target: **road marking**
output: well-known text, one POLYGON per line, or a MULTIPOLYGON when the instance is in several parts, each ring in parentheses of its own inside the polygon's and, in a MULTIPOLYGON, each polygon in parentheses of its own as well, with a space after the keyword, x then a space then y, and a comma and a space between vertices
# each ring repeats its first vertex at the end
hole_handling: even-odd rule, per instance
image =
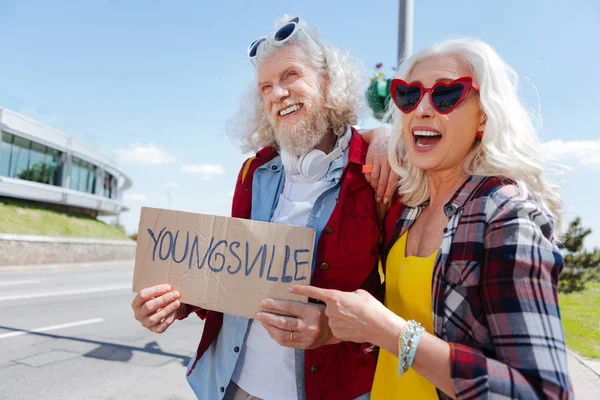
POLYGON ((62 329, 72 327, 86 325, 102 322, 105 320, 102 318, 95 318, 93 319, 85 320, 68 323, 39 328, 28 330, 19 330, 19 331, 2 334, 0 334, 0 339, 3 339, 18 336, 34 333, 43 332, 62 329))
POLYGON ((52 297, 72 295, 83 294, 96 293, 119 290, 127 289, 131 289, 131 284, 127 284, 125 285, 120 285, 101 287, 82 289, 55 292, 35 293, 29 294, 8 296, 0 297, 0 301, 18 300, 38 298, 47 297, 52 297))
POLYGON ((0 286, 20 285, 29 284, 37 284, 41 282, 37 280, 23 280, 21 281, 14 281, 4 282, 0 282, 0 286))

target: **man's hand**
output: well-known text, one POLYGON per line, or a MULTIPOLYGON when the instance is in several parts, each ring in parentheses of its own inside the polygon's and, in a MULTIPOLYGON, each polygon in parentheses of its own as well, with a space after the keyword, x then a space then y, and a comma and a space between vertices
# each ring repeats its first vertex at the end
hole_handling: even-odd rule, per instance
POLYGON ((262 301, 263 312, 256 313, 255 319, 261 322, 264 328, 268 331, 270 336, 282 346, 304 349, 313 349, 324 345, 337 343, 341 342, 334 337, 328 325, 328 319, 325 313, 325 306, 311 303, 306 304, 294 301, 268 299, 262 301), (290 316, 277 315, 273 313, 273 311, 285 314, 290 316))
POLYGON ((186 305, 179 302, 180 295, 178 291, 173 291, 170 285, 165 284, 143 289, 138 293, 131 304, 135 317, 144 327, 153 332, 161 334, 177 319, 185 314, 186 305))
POLYGON ((369 130, 361 133, 362 137, 369 145, 366 160, 366 165, 372 165, 372 171, 365 174, 366 179, 376 191, 377 195, 377 200, 387 204, 392 197, 399 181, 399 176, 391 169, 388 158, 388 148, 391 130, 382 127, 369 130))

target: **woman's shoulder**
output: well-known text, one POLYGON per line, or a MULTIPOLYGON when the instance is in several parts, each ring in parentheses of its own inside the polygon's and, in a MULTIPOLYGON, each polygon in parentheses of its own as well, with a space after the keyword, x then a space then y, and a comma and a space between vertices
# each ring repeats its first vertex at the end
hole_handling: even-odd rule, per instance
POLYGON ((493 176, 491 177, 477 177, 480 179, 480 183, 474 191, 471 197, 471 200, 480 202, 488 206, 492 203, 498 208, 502 208, 511 205, 516 206, 520 204, 530 203, 534 201, 524 193, 516 182, 512 179, 500 176, 493 176))
POLYGON ((489 221, 489 214, 491 209, 495 209, 501 207, 508 202, 518 198, 518 187, 512 180, 498 176, 487 177, 479 176, 472 176, 469 183, 473 185, 470 193, 466 197, 468 199, 464 205, 464 210, 463 215, 486 215, 489 221))
POLYGON ((479 199, 481 212, 485 214, 486 222, 495 226, 499 223, 503 225, 510 224, 535 225, 542 230, 545 237, 552 237, 554 225, 552 218, 543 209, 539 202, 532 198, 519 187, 515 181, 504 177, 486 177, 476 192, 474 198, 479 199))
POLYGON ((491 198, 496 197, 508 199, 519 198, 519 190, 518 186, 514 180, 501 176, 494 176, 486 177, 478 176, 476 177, 480 182, 473 194, 472 199, 483 198, 491 198))

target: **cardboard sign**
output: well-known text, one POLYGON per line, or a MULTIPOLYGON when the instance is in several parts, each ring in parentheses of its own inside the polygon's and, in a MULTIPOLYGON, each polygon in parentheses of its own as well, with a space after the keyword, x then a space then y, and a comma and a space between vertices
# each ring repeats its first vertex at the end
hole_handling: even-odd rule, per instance
POLYGON ((260 302, 266 298, 289 299, 306 303, 308 298, 290 294, 286 288, 291 284, 310 284, 315 236, 316 230, 248 220, 142 207, 138 234, 133 284, 133 291, 138 292, 144 288, 169 282, 181 295, 181 302, 195 305, 207 309, 251 318, 261 309, 260 302))

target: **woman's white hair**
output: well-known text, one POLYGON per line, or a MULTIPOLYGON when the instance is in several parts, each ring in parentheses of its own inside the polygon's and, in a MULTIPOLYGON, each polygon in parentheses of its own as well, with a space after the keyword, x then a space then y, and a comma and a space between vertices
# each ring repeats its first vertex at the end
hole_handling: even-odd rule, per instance
MULTIPOLYGON (((520 100, 517 92, 518 84, 518 75, 494 50, 491 46, 477 39, 461 38, 446 41, 423 50, 403 61, 397 73, 397 78, 406 79, 418 62, 427 58, 446 55, 458 57, 471 68, 474 80, 480 85, 480 100, 481 108, 487 118, 483 139, 477 139, 473 148, 464 163, 464 170, 468 175, 495 176, 509 178, 517 184, 522 198, 532 197, 554 220, 557 234, 563 231, 562 202, 557 185, 551 184, 544 177, 544 163, 540 153, 541 145, 530 115, 520 100)), ((402 122, 403 114, 390 102, 388 117, 392 118, 393 126, 389 149, 389 158, 392 169, 400 175, 399 191, 404 203, 410 206, 417 206, 429 198, 428 180, 424 171, 414 166, 409 157, 403 136, 402 122)))
MULTIPOLYGON (((304 51, 311 66, 315 68, 327 82, 327 92, 325 96, 325 107, 330 128, 335 132, 341 127, 347 124, 353 125, 357 123, 360 114, 365 110, 364 95, 368 83, 363 65, 360 61, 351 57, 348 53, 322 41, 318 31, 313 29, 309 30, 304 21, 300 18, 300 26, 310 37, 302 32, 298 32, 284 43, 274 41, 273 36, 276 31, 291 20, 291 16, 286 15, 275 23, 275 30, 265 37, 268 39, 259 46, 255 61, 258 65, 267 60, 284 47, 293 44, 300 46, 304 51), (317 44, 318 48, 312 43, 311 39, 317 44)), ((243 97, 235 118, 229 120, 227 124, 227 132, 234 142, 238 142, 241 146, 243 151, 257 151, 266 146, 276 146, 274 130, 267 117, 257 82, 253 82, 243 97)))

